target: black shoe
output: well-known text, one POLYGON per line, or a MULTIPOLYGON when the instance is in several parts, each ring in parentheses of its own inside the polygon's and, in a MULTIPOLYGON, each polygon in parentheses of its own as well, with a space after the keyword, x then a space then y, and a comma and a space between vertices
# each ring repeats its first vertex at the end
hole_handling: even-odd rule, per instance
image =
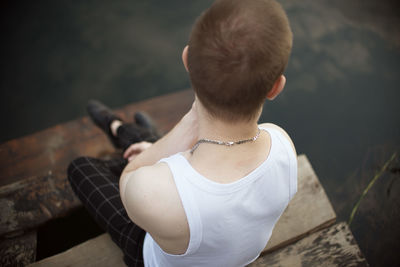
POLYGON ((117 116, 107 107, 100 102, 96 100, 90 100, 88 103, 87 107, 87 111, 89 115, 92 120, 98 127, 104 131, 115 147, 120 148, 121 148, 121 146, 118 141, 118 138, 113 135, 111 131, 110 126, 111 122, 115 120, 119 120, 122 121, 122 119, 117 116))
POLYGON ((148 114, 143 112, 136 112, 134 115, 134 120, 136 123, 138 125, 149 130, 149 133, 146 139, 146 141, 150 142, 154 142, 158 140, 161 136, 161 135, 157 129, 156 125, 148 114))

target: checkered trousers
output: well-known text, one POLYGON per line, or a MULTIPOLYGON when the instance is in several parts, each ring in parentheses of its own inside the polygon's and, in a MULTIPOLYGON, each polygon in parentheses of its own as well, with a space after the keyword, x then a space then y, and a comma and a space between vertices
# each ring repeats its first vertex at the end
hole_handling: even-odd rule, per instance
POLYGON ((123 251, 125 263, 129 266, 144 266, 142 253, 145 231, 131 221, 128 216, 124 208, 120 197, 119 186, 119 177, 127 161, 123 159, 117 159, 106 161, 88 157, 80 157, 71 162, 68 168, 68 178, 73 190, 89 212, 103 229, 109 233, 112 239, 123 251))

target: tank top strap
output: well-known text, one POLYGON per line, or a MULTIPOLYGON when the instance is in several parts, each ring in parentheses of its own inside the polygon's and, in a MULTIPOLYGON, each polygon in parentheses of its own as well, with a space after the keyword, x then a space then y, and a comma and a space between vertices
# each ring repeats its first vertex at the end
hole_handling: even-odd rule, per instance
MULTIPOLYGON (((185 253, 179 256, 189 255, 195 252, 199 248, 202 238, 202 228, 200 214, 196 202, 190 189, 191 187, 188 181, 185 177, 185 175, 188 175, 190 170, 188 170, 184 161, 185 159, 179 153, 166 158, 162 159, 158 162, 167 164, 173 176, 174 181, 182 203, 187 219, 189 227, 190 233, 190 238, 188 247, 185 253)), ((172 256, 178 256, 170 254, 163 252, 167 255, 172 256)))
POLYGON ((287 137, 280 131, 274 128, 264 126, 259 128, 266 131, 271 135, 271 143, 272 145, 270 153, 286 153, 289 160, 289 169, 290 173, 289 178, 289 200, 291 200, 297 191, 297 171, 298 173, 297 164, 297 156, 294 152, 291 144, 287 137))

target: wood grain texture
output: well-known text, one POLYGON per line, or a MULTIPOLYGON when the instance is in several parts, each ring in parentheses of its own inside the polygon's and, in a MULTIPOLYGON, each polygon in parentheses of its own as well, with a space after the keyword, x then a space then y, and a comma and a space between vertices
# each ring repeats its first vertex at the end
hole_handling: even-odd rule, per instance
POLYGON ((310 163, 305 155, 299 155, 297 159, 298 161, 298 191, 280 218, 274 229, 271 237, 263 253, 274 250, 298 240, 308 234, 328 226, 334 223, 336 219, 336 215, 330 202, 310 163))
POLYGON ((293 244, 265 255, 248 266, 255 267, 263 267, 267 266, 272 267, 299 267, 318 266, 331 267, 335 266, 358 267, 364 267, 369 265, 360 250, 346 222, 341 222, 323 230, 317 232, 309 236, 304 238, 293 244))
MULTIPOLYGON (((0 186, 0 214, 0 236, 6 233, 34 228, 53 218, 58 218, 81 204, 74 194, 66 178, 66 170, 69 163, 78 156, 90 156, 103 158, 117 153, 105 136, 88 118, 84 118, 62 124, 56 126, 23 138, 12 140, 0 145, 0 186)), ((190 108, 194 98, 193 91, 187 90, 128 105, 121 109, 116 111, 123 119, 132 120, 133 114, 138 111, 144 111, 151 115, 161 132, 165 132, 173 127, 190 108)))
POLYGON ((36 231, 29 231, 31 232, 24 233, 18 236, 14 237, 2 237, 0 240, 0 266, 25 266, 35 261, 36 253, 37 240, 37 236, 36 231))
POLYGON ((12 232, 21 231, 29 229, 33 229, 51 219, 63 216, 68 212, 80 206, 81 203, 72 190, 66 178, 66 173, 50 173, 47 175, 39 178, 33 177, 26 179, 17 182, 0 188, 0 236, 12 232))

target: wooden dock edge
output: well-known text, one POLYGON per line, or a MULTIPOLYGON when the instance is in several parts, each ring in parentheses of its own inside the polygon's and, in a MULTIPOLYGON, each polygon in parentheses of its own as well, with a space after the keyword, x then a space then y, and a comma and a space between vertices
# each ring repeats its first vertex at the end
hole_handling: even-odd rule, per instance
MULTIPOLYGON (((261 255, 256 261, 249 265, 252 267, 278 267, 285 266, 295 267, 300 266, 350 266, 367 267, 368 264, 361 252, 346 222, 341 222, 322 230, 316 232, 290 245, 274 251, 261 255)), ((65 267, 70 266, 75 267, 86 266, 91 267, 126 266, 123 261, 123 256, 121 251, 110 238, 108 234, 103 234, 68 250, 64 252, 42 260, 32 264, 28 267, 48 267, 52 266, 65 267)))
MULTIPOLYGON (((270 241, 262 254, 267 254, 294 242, 311 233, 315 232, 332 224, 336 220, 336 215, 323 188, 320 183, 310 163, 305 155, 298 155, 298 191, 280 218, 272 234, 270 241)), ((53 264, 58 264, 63 261, 68 262, 73 266, 75 261, 79 259, 78 263, 82 261, 85 265, 89 263, 84 259, 86 255, 96 254, 95 251, 102 251, 106 248, 110 249, 110 257, 116 255, 113 247, 107 243, 112 242, 106 237, 102 236, 97 239, 93 239, 65 252, 41 261, 43 265, 34 265, 37 266, 50 266, 53 264), (44 265, 47 261, 50 265, 44 265), (82 256, 80 250, 84 251, 82 256)), ((108 264, 108 260, 103 260, 108 264)), ((95 265, 101 264, 97 262, 95 265)))
POLYGON ((271 252, 296 241, 311 233, 332 225, 336 219, 336 214, 323 188, 306 155, 302 154, 297 157, 298 165, 298 190, 286 209, 278 221, 275 227, 271 237, 263 253, 271 252))
POLYGON ((367 267, 369 266, 365 258, 361 252, 346 222, 341 222, 324 229, 316 232, 292 244, 258 258, 256 261, 249 265, 251 267, 276 267, 287 266, 291 267, 314 266, 348 266, 367 267))

